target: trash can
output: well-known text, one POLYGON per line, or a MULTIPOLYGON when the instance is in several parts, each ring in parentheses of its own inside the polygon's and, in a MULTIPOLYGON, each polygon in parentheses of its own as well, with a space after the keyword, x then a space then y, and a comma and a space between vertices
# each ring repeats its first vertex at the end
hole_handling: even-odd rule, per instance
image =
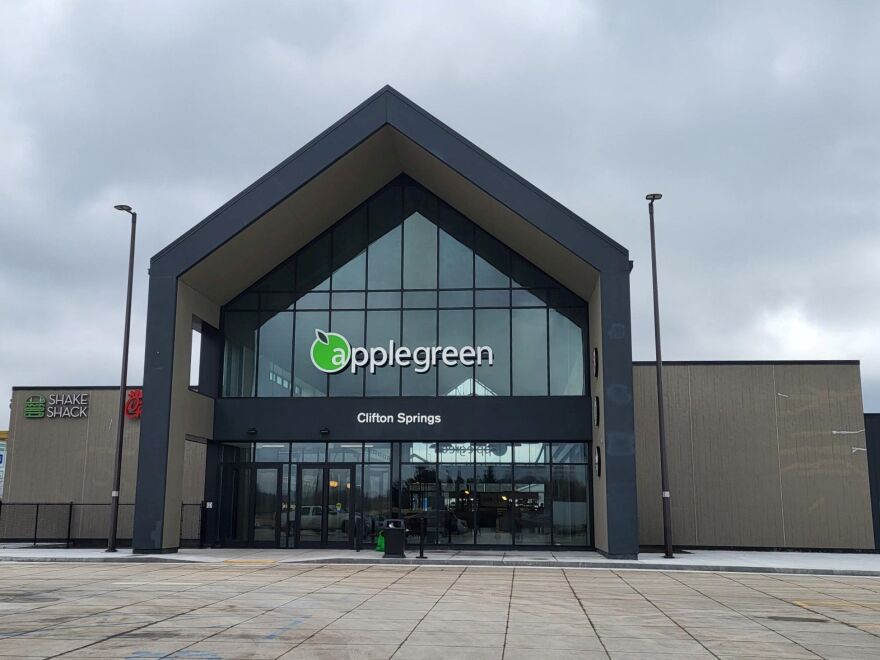
POLYGON ((405 558, 404 550, 405 542, 405 523, 403 519, 386 519, 384 527, 382 531, 382 535, 384 539, 384 553, 383 558, 405 558))

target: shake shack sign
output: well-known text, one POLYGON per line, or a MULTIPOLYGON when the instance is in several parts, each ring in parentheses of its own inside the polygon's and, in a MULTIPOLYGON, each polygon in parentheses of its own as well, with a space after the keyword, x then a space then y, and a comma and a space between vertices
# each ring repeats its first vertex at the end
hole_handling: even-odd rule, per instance
POLYGON ((64 392, 46 395, 35 395, 27 398, 24 407, 24 417, 30 419, 87 418, 89 409, 89 393, 68 393, 64 392))

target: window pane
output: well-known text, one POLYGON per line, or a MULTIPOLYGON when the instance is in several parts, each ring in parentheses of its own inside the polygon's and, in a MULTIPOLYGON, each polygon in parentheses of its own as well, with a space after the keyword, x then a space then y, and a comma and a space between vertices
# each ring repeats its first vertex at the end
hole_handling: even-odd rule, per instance
POLYGON ((328 462, 362 462, 362 444, 354 442, 346 442, 336 443, 330 442, 327 449, 328 453, 327 458, 328 462))
POLYGON ((470 463, 474 461, 473 447, 472 443, 457 443, 443 442, 438 445, 439 458, 440 462, 447 463, 470 463))
POLYGON ((513 458, 512 448, 510 443, 475 443, 475 449, 476 461, 479 463, 508 463, 512 462, 513 458))
POLYGON ((253 443, 222 443, 222 462, 250 462, 252 459, 253 443))
POLYGON ((259 302, 258 294, 255 293, 245 292, 234 299, 225 305, 225 310, 257 310, 259 302))
POLYGON ((588 461, 584 443, 553 443, 553 463, 583 463, 588 461))
MULTIPOLYGON (((439 312, 439 344, 445 347, 459 348, 473 345, 473 310, 467 310, 443 310, 439 312)), ((473 366, 465 366, 460 363, 454 366, 447 366, 441 362, 438 366, 439 390, 440 396, 470 396, 473 392, 473 366)))
POLYGON ((498 241, 477 227, 475 233, 475 287, 509 287, 510 280, 507 274, 509 270, 509 250, 498 241))
POLYGON ((550 466, 530 465, 514 465, 515 490, 514 500, 515 514, 514 519, 515 541, 516 545, 546 545, 551 543, 551 529, 550 513, 546 506, 546 497, 549 491, 550 478, 550 466))
POLYGON ((255 443, 255 462, 288 462, 290 451, 290 443, 258 443, 255 443))
POLYGON ((370 201, 368 211, 369 216, 368 289, 401 289, 401 226, 402 202, 400 186, 391 186, 370 201))
POLYGON ((588 465, 554 465, 552 476, 552 501, 554 533, 554 542, 558 545, 586 545, 588 541, 588 502, 587 473, 588 465))
POLYGON ((384 465, 364 465, 363 500, 364 532, 372 540, 384 524, 385 519, 391 515, 391 475, 390 466, 384 465))
POLYGON ((582 324, 585 323, 585 309, 554 310, 550 308, 549 313, 550 369, 550 395, 573 395, 578 396, 585 395, 583 341, 582 324), (580 326, 574 319, 580 321, 580 326))
POLYGON ((259 358, 257 392, 258 397, 286 397, 291 395, 291 364, 293 329, 293 313, 280 312, 273 315, 261 315, 262 321, 259 338, 259 358))
POLYGON ((518 463, 549 463, 550 447, 549 443, 514 443, 514 460, 518 463))
POLYGON ((312 293, 308 293, 299 297, 296 303, 297 310, 309 310, 313 309, 324 310, 329 309, 330 305, 330 293, 314 292, 312 293))
POLYGON ((367 221, 365 208, 354 212, 335 226, 333 233, 333 262, 334 272, 332 278, 332 289, 365 289, 366 250, 367 244, 367 221))
POLYGON ((376 463, 390 462, 391 458, 391 443, 385 443, 367 442, 364 447, 364 461, 376 463))
POLYGON ((348 309, 363 310, 365 306, 365 294, 362 292, 334 292, 332 295, 332 309, 348 309))
POLYGON ((370 309, 382 309, 389 308, 393 309, 401 307, 401 294, 398 290, 393 292, 387 291, 371 292, 367 293, 367 304, 370 309))
POLYGON ((437 291, 403 291, 403 308, 412 308, 433 309, 437 307, 437 291))
MULTIPOLYGON (((331 315, 331 331, 345 336, 352 347, 364 345, 364 311, 344 311, 338 312, 334 311, 331 315)), ((363 396, 364 370, 360 368, 357 373, 351 373, 350 369, 346 368, 340 372, 329 375, 330 391, 330 396, 354 396, 359 397, 363 396)))
POLYGON ((326 457, 326 447, 325 443, 292 443, 291 448, 291 461, 295 463, 304 462, 324 462, 326 457))
POLYGON ((310 353, 312 344, 316 338, 316 329, 326 331, 329 326, 329 312, 296 312, 295 317, 294 372, 294 386, 293 395, 302 397, 325 396, 327 392, 327 375, 315 368, 311 361, 310 353))
POLYGON ((400 513, 406 522, 407 541, 418 542, 418 532, 419 518, 428 517, 428 533, 426 541, 435 544, 437 536, 436 532, 437 528, 436 518, 439 504, 437 496, 436 469, 434 464, 426 465, 411 465, 402 464, 401 469, 400 513))
POLYGON ((546 307, 546 302, 547 294, 546 290, 535 290, 515 289, 511 291, 511 304, 515 307, 546 307))
POLYGON ((548 394, 547 354, 547 322, 546 309, 513 309, 512 314, 513 362, 512 366, 513 382, 513 396, 540 396, 548 394))
POLYGON ((440 464, 438 471, 440 492, 443 512, 439 525, 438 542, 442 544, 472 544, 474 540, 474 510, 473 506, 476 499, 476 491, 474 481, 474 468, 472 464, 449 465, 440 464))
POLYGON ((439 291, 439 307, 444 308, 466 307, 471 308, 474 304, 474 293, 471 289, 466 291, 453 290, 449 291, 439 291))
POLYGON ((442 213, 439 236, 439 288, 473 288, 473 251, 470 246, 472 242, 472 226, 468 220, 453 212, 442 213))
POLYGON ((284 293, 266 293, 260 294, 260 305, 262 311, 277 311, 292 310, 298 296, 292 291, 284 293))
POLYGON ((492 310, 475 310, 475 325, 476 329, 475 342, 477 346, 487 346, 493 349, 493 365, 483 364, 475 367, 475 374, 474 393, 478 396, 505 396, 510 394, 510 311, 506 309, 492 310))
POLYGON ((512 523, 513 501, 512 469, 510 465, 476 465, 477 507, 477 534, 476 543, 480 545, 501 544, 506 545, 512 543, 512 523))
MULTIPOLYGON (((367 346, 387 346, 392 339, 399 344, 400 340, 400 311, 368 311, 367 316, 367 346)), ((365 371, 366 396, 398 396, 400 392, 400 367, 395 365, 378 368, 374 374, 365 371)))
POLYGON ((413 289, 437 288, 437 226, 419 213, 414 213, 405 220, 403 232, 404 244, 404 252, 403 256, 404 274, 403 280, 404 288, 413 289))
POLYGON ((223 387, 223 396, 236 397, 254 397, 255 374, 256 370, 255 352, 258 327, 258 317, 256 312, 226 312, 224 316, 223 325, 225 337, 223 387))
POLYGON ((401 462, 405 463, 409 462, 416 463, 432 463, 436 462, 437 456, 437 447, 436 443, 413 442, 413 443, 405 442, 401 444, 401 462))
POLYGON ((506 308, 510 307, 510 291, 505 288, 500 290, 478 290, 474 292, 475 304, 476 307, 501 307, 506 308))
POLYGON ((296 263, 296 283, 298 291, 327 290, 330 286, 331 262, 331 235, 327 233, 318 238, 297 254, 296 263))
POLYGON ((436 395, 436 369, 430 369, 422 373, 416 373, 416 362, 424 363, 428 357, 424 353, 437 344, 437 312, 433 310, 408 310, 403 312, 403 330, 402 345, 410 348, 413 352, 413 365, 403 368, 402 379, 402 395, 409 395, 432 396, 436 395))

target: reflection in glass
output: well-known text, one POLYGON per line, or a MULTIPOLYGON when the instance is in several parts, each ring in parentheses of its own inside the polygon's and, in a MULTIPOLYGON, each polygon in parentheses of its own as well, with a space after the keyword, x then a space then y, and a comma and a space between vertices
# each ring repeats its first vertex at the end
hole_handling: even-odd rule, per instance
POLYGON ((401 462, 424 463, 434 463, 437 459, 437 443, 413 442, 401 443, 401 462))
POLYGON ((402 238, 401 221, 402 214, 401 205, 401 193, 399 185, 391 185, 374 197, 368 204, 369 225, 368 270, 368 288, 372 290, 390 289, 397 290, 401 289, 401 266, 402 238))
POLYGON ((438 444, 439 461, 445 463, 470 463, 474 461, 473 443, 463 443, 442 442, 438 444))
POLYGON ((404 250, 403 259, 404 272, 403 277, 403 285, 405 289, 437 289, 437 226, 432 222, 419 213, 414 213, 405 220, 403 227, 404 250))
POLYGON ((583 341, 582 327, 586 322, 584 309, 571 309, 561 310, 549 309, 550 376, 550 395, 585 395, 583 341), (578 319, 580 326, 574 322, 573 318, 578 319))
POLYGON ((257 443, 255 444, 255 456, 254 460, 257 462, 288 462, 290 451, 290 443, 275 442, 257 443))
POLYGON ((302 467, 300 471, 300 500, 297 512, 299 519, 299 540, 312 543, 321 541, 324 525, 324 469, 302 467))
POLYGON ((370 463, 386 463, 391 461, 391 443, 375 442, 366 442, 364 448, 364 461, 370 463))
POLYGON ((479 288, 508 288, 510 284, 510 277, 505 273, 509 272, 510 251, 498 241, 479 228, 475 228, 475 286, 479 288))
POLYGON ((552 443, 553 463, 581 463, 588 462, 588 459, 584 443, 552 443))
MULTIPOLYGON (((372 311, 367 311, 367 346, 387 346, 388 342, 392 340, 399 344, 400 334, 401 313, 397 311, 372 311)), ((398 396, 400 392, 400 367, 396 365, 382 367, 373 374, 365 372, 366 396, 398 396)))
POLYGON ((317 290, 328 290, 330 286, 331 264, 331 236, 329 232, 321 235, 297 254, 296 261, 296 282, 297 290, 303 292, 317 290))
POLYGON ((512 523, 513 497, 512 470, 510 465, 488 464, 476 464, 477 495, 477 530, 476 543, 479 545, 512 544, 512 523))
POLYGON ((352 468, 334 468, 327 469, 328 478, 327 483, 327 542, 332 543, 340 543, 349 541, 353 537, 354 529, 354 484, 352 480, 352 468))
POLYGON ((436 480, 437 476, 435 464, 426 465, 414 464, 401 464, 400 514, 405 519, 407 543, 419 543, 420 518, 424 517, 428 518, 426 542, 435 544, 437 537, 437 517, 438 509, 436 480))
POLYGON ((223 396, 234 397, 254 397, 254 391, 256 366, 255 355, 256 339, 258 328, 258 318, 256 312, 225 312, 223 320, 223 329, 225 336, 223 396))
POLYGON ((514 499, 514 515, 515 543, 519 545, 546 545, 551 543, 551 531, 550 512, 546 505, 546 496, 549 491, 550 467, 542 465, 514 465, 516 488, 514 499))
POLYGON ((506 396, 510 394, 510 311, 506 309, 475 310, 475 345, 480 346, 489 346, 493 348, 494 359, 492 367, 486 364, 475 367, 474 393, 478 396, 506 396))
MULTIPOLYGON (((331 315, 330 330, 346 337, 352 346, 364 346, 364 321, 365 311, 334 311, 331 315)), ((355 373, 351 373, 350 369, 345 369, 329 377, 330 389, 330 396, 352 396, 359 397, 363 396, 364 378, 364 370, 360 369, 355 373)))
MULTIPOLYGON (((425 350, 437 344, 437 312, 433 310, 404 310, 403 315, 403 329, 402 344, 412 349, 415 363, 417 350, 425 350)), ((402 395, 432 396, 436 395, 436 370, 430 369, 423 373, 416 373, 414 365, 403 370, 402 375, 402 395)))
POLYGON ((253 543, 271 544, 275 543, 278 530, 279 503, 278 499, 279 477, 279 468, 256 468, 254 507, 253 530, 253 543))
POLYGON ((474 503, 476 499, 476 492, 474 486, 474 470, 471 464, 460 464, 454 465, 440 464, 438 472, 442 510, 439 523, 438 542, 442 544, 472 544, 474 540, 474 503))
POLYGON ((329 326, 329 314, 325 312, 295 312, 294 375, 294 384, 293 395, 302 397, 325 396, 327 392, 327 375, 316 368, 312 362, 310 356, 311 346, 316 337, 316 328, 325 331, 329 326))
POLYGON ((547 338, 546 311, 542 309, 512 309, 512 377, 513 382, 512 395, 517 396, 543 396, 548 394, 547 365, 547 338))
POLYGON ((383 526, 387 515, 391 508, 390 493, 391 469, 389 465, 364 465, 363 499, 363 538, 375 539, 376 534, 383 526))
POLYGON ((261 314, 261 325, 259 333, 259 359, 257 389, 257 397, 287 397, 291 395, 292 366, 291 361, 293 330, 293 314, 282 312, 271 315, 261 314))
POLYGON ((552 496, 554 535, 554 543, 558 545, 586 545, 588 541, 588 504, 587 465, 554 465, 552 475, 552 496))
POLYGON ((473 252, 471 248, 473 241, 473 227, 468 220, 451 209, 445 209, 441 212, 439 236, 439 286, 443 289, 463 288, 470 289, 474 286, 473 273, 473 252))
POLYGON ((474 448, 477 462, 490 463, 510 463, 513 459, 513 455, 510 443, 475 443, 474 448))
POLYGON ((550 448, 550 443, 514 443, 514 460, 518 463, 545 463, 549 462, 550 448))
POLYGON ((333 230, 333 263, 332 288, 336 290, 364 290, 366 281, 365 276, 367 237, 367 225, 366 210, 362 208, 355 211, 338 223, 333 230))
POLYGON ((326 457, 326 447, 325 443, 295 443, 291 444, 291 461, 296 463, 301 462, 324 462, 326 457))
POLYGON ((362 445, 358 442, 337 442, 339 443, 329 442, 327 450, 328 451, 327 458, 328 462, 349 462, 353 463, 362 461, 362 445))
MULTIPOLYGON (((442 346, 458 348, 473 345, 473 310, 440 310, 439 315, 439 342, 442 346)), ((473 392, 473 366, 466 366, 459 364, 448 366, 441 362, 438 366, 438 388, 440 396, 470 396, 473 392)))

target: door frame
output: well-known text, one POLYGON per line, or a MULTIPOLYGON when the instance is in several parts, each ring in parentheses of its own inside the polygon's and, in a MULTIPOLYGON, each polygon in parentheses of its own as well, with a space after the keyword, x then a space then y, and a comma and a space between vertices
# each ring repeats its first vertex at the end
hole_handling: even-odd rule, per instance
POLYGON ((356 529, 357 511, 359 509, 358 490, 356 486, 357 464, 353 463, 310 462, 312 463, 296 463, 296 489, 294 502, 295 510, 294 535, 294 548, 353 548, 357 531, 356 529), (347 528, 348 539, 344 541, 332 541, 328 540, 329 482, 329 473, 331 469, 349 470, 351 487, 349 513, 347 528), (322 469, 322 484, 321 501, 322 513, 321 536, 319 541, 303 541, 300 536, 301 529, 302 499, 302 488, 303 484, 302 473, 303 469, 322 469))
POLYGON ((247 462, 222 464, 221 469, 221 494, 220 503, 228 506, 221 508, 220 517, 219 540, 222 547, 241 547, 274 548, 280 547, 283 470, 285 464, 276 462, 259 463, 247 462), (261 469, 276 470, 276 486, 275 533, 273 541, 254 541, 254 526, 256 513, 257 471, 261 469), (229 535, 231 518, 235 510, 233 501, 235 493, 230 490, 233 486, 229 478, 233 471, 242 472, 246 471, 250 472, 249 497, 249 509, 243 514, 247 516, 246 526, 247 530, 246 538, 240 541, 232 540, 229 535))

